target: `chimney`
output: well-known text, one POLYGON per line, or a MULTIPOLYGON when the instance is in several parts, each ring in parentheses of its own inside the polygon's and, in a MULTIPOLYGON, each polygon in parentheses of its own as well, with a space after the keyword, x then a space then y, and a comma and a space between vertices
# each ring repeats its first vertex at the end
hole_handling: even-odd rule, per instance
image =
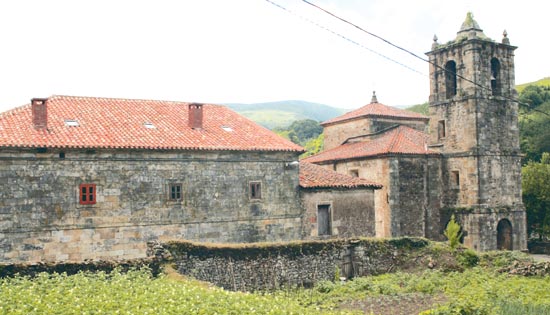
POLYGON ((32 98, 31 101, 32 117, 33 127, 36 129, 47 129, 47 98, 32 98))
POLYGON ((189 127, 193 128, 194 129, 201 129, 203 124, 203 104, 196 103, 192 103, 190 104, 189 105, 189 127))

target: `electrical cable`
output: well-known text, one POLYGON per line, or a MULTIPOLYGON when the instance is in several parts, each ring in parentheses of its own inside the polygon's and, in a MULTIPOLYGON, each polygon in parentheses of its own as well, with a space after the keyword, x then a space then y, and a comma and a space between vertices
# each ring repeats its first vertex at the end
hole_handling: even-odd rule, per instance
MULTIPOLYGON (((470 83, 484 90, 490 91, 490 89, 459 74, 446 69, 427 59, 423 58, 412 52, 387 40, 384 38, 368 31, 359 26, 336 15, 307 0, 301 0, 305 3, 308 4, 341 21, 352 26, 357 29, 365 33, 378 39, 391 46, 407 53, 420 60, 428 63, 439 69, 456 76, 461 79, 470 83)), ((375 51, 351 39, 340 33, 334 31, 317 23, 302 16, 300 16, 283 6, 271 0, 264 0, 269 3, 316 26, 337 36, 349 42, 367 50, 395 63, 415 72, 424 76, 427 76, 425 74, 402 63, 375 51)), ((540 113, 549 116, 550 114, 532 107, 532 105, 506 95, 502 95, 502 97, 511 101, 516 102, 520 105, 527 107, 532 111, 540 113)))
MULTIPOLYGON (((446 69, 427 59, 421 57, 414 53, 409 50, 392 43, 384 38, 368 31, 357 25, 336 15, 329 11, 307 0, 301 0, 305 3, 353 27, 367 34, 376 38, 393 47, 403 51, 411 55, 416 58, 428 63, 439 69, 456 76, 482 89, 482 90, 491 91, 490 89, 459 74, 446 69)), ((516 103, 523 106, 527 106, 530 110, 538 112, 548 116, 550 116, 550 114, 539 110, 532 107, 532 105, 513 98, 505 95, 501 96, 516 103)), ((265 1, 271 2, 270 0, 265 1)))

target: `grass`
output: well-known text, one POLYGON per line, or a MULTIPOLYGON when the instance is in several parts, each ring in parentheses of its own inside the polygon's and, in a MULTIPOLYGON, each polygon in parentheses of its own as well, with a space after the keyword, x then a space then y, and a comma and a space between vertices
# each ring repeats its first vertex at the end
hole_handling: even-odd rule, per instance
POLYGON ((134 270, 124 273, 119 271, 91 273, 87 272, 73 275, 43 273, 34 278, 20 277, 0 279, 0 314, 366 314, 420 314, 427 315, 482 314, 490 315, 513 314, 531 315, 550 314, 550 277, 524 277, 498 273, 499 268, 527 259, 524 254, 512 252, 492 252, 479 254, 478 266, 460 271, 425 270, 421 272, 411 273, 400 272, 360 278, 345 282, 322 281, 311 289, 293 288, 271 292, 247 293, 225 291, 208 284, 183 277, 170 268, 166 268, 166 274, 154 278, 148 269, 134 270))

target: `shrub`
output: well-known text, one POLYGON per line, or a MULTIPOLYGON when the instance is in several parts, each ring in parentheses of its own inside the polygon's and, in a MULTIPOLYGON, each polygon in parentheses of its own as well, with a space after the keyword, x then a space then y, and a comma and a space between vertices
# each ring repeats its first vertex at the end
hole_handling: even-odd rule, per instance
POLYGON ((460 240, 462 236, 461 228, 459 224, 455 221, 455 217, 454 214, 453 214, 444 232, 444 234, 447 238, 449 242, 451 249, 456 249, 460 242, 460 240))
POLYGON ((465 267, 466 268, 470 268, 476 266, 479 262, 480 259, 476 252, 470 249, 465 249, 464 251, 460 252, 457 258, 457 259, 461 266, 465 267))

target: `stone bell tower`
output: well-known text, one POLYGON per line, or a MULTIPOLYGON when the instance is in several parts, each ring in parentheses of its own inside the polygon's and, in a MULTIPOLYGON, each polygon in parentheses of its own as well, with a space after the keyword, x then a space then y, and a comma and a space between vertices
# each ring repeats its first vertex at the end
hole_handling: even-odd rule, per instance
POLYGON ((442 153, 442 186, 441 211, 442 227, 446 222, 453 212, 460 220, 465 235, 464 244, 478 250, 507 249, 526 250, 526 229, 525 212, 521 197, 521 160, 519 140, 517 94, 514 80, 514 51, 517 47, 511 46, 505 30, 500 44, 487 37, 469 12, 455 39, 445 44, 439 44, 435 36, 431 51, 427 53, 430 63, 430 147, 442 153))

